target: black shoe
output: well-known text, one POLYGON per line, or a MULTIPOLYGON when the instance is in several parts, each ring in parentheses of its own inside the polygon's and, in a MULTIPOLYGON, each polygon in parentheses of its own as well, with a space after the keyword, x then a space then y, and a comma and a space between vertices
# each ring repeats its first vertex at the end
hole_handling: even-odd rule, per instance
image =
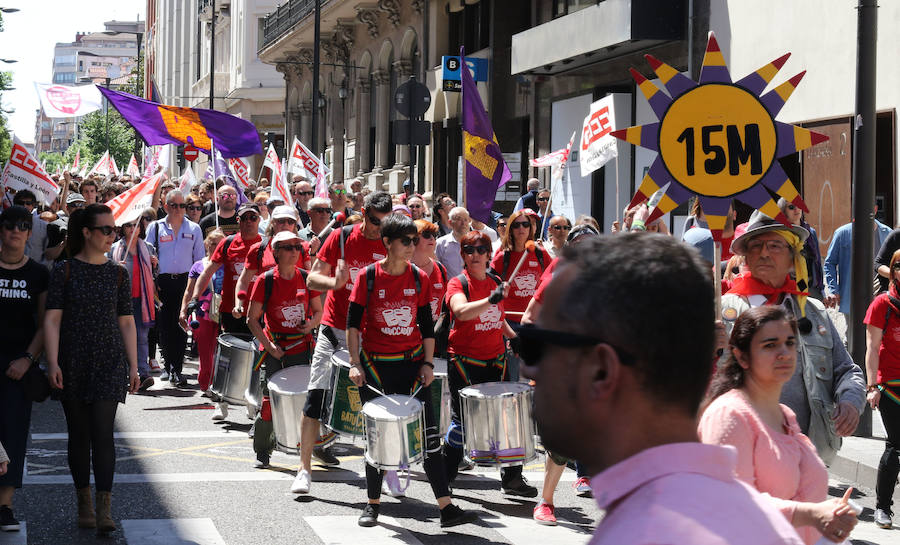
POLYGON ((141 377, 141 381, 139 391, 147 391, 150 387, 154 385, 155 381, 153 377, 149 376, 141 377))
POLYGON ((440 525, 442 528, 451 527, 463 524, 474 522, 479 518, 474 511, 467 511, 462 509, 454 504, 450 504, 440 510, 440 525))
POLYGON ((172 373, 172 382, 178 387, 183 388, 187 386, 188 382, 186 378, 180 373, 172 373))
POLYGON ((377 525, 377 519, 379 514, 380 504, 367 504, 364 509, 362 515, 359 517, 358 522, 359 526, 364 527, 373 527, 377 525))
POLYGON ((508 483, 502 485, 502 492, 507 495, 531 498, 535 497, 539 494, 537 488, 528 484, 527 480, 523 476, 519 476, 508 483))
POLYGON ((331 467, 339 466, 340 462, 338 458, 332 454, 331 450, 320 447, 315 447, 312 453, 312 457, 319 461, 323 465, 331 467))
POLYGON ((0 530, 9 532, 14 531, 20 531, 20 523, 13 515, 11 508, 7 506, 0 506, 0 530))
POLYGON ((257 456, 257 461, 255 465, 256 469, 268 469, 270 466, 270 456, 261 454, 257 456))

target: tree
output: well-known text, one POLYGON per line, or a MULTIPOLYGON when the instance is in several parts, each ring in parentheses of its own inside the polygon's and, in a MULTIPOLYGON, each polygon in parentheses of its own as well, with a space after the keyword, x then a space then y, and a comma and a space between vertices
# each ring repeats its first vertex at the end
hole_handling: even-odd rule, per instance
POLYGON ((63 154, 56 152, 41 152, 38 157, 38 162, 44 162, 46 172, 51 175, 56 173, 57 169, 65 168, 66 164, 63 154))
MULTIPOLYGON (((95 111, 83 117, 79 125, 79 139, 66 151, 66 157, 74 161, 75 149, 82 149, 81 160, 90 162, 90 167, 100 158, 107 149, 107 139, 106 114, 102 111, 95 111), (76 144, 80 148, 75 148, 76 144)), ((120 168, 127 166, 134 149, 135 135, 133 128, 118 113, 114 108, 110 108, 108 129, 109 151, 120 168)))
MULTIPOLYGON (((4 110, 0 106, 0 162, 6 161, 10 154, 12 146, 12 139, 8 127, 6 115, 8 112, 4 110)), ((0 73, 0 104, 2 104, 2 91, 9 90, 12 88, 12 73, 4 71, 0 73)), ((0 31, 3 31, 3 20, 2 13, 0 13, 0 31)))

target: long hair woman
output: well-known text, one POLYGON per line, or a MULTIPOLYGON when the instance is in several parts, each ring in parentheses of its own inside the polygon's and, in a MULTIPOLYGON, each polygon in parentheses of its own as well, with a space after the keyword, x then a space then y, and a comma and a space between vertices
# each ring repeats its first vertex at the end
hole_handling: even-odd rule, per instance
POLYGON ((836 542, 846 540, 857 521, 856 516, 843 499, 828 499, 828 474, 811 441, 801 432, 793 411, 779 402, 783 386, 793 376, 797 363, 797 325, 781 306, 765 305, 745 311, 736 319, 730 340, 731 357, 716 372, 708 396, 710 403, 702 415, 698 430, 702 443, 736 446, 737 459, 737 477, 769 496, 790 522, 807 545, 811 545, 823 537, 836 542))
POLYGON ((110 513, 111 495, 115 467, 114 422, 118 403, 125 402, 126 392, 135 393, 140 384, 137 366, 136 336, 130 280, 124 268, 106 257, 112 245, 116 229, 110 208, 100 204, 92 204, 73 213, 68 224, 67 251, 71 258, 57 264, 51 274, 44 325, 48 376, 53 387, 59 390, 68 430, 68 461, 78 500, 78 526, 95 527, 101 535, 116 529, 110 513), (91 501, 90 478, 92 466, 96 485, 96 515, 91 501))

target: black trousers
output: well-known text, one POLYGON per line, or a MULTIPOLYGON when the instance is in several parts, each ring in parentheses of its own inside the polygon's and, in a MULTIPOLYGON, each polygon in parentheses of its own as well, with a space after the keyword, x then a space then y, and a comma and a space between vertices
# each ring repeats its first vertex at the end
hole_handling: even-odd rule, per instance
POLYGON ((92 465, 97 491, 111 492, 112 488, 116 457, 114 441, 114 421, 118 405, 118 401, 95 401, 91 402, 71 401, 62 401, 68 432, 68 463, 76 489, 88 487, 90 483, 90 475, 92 465))
POLYGON ((157 284, 159 295, 162 305, 157 315, 156 321, 159 337, 159 341, 165 364, 166 371, 181 374, 186 347, 187 334, 180 326, 179 319, 181 304, 188 281, 187 273, 176 275, 160 274, 157 280, 157 284))
MULTIPOLYGON (((425 420, 426 449, 424 463, 425 472, 435 497, 438 498, 451 495, 443 466, 444 462, 440 452, 440 431, 436 423, 435 412, 432 403, 431 386, 421 388, 415 397, 424 404, 425 420)), ((367 382, 387 394, 411 395, 423 360, 407 360, 398 362, 372 362, 371 365, 377 373, 378 377, 374 377, 369 367, 365 366, 365 377, 367 382)), ((375 500, 380 498, 384 472, 366 463, 366 478, 368 499, 375 500)), ((362 386, 359 390, 363 404, 379 396, 368 388, 362 386)))
POLYGON ((0 486, 22 487, 24 467, 32 407, 32 402, 26 398, 22 380, 13 380, 5 375, 13 358, 19 357, 4 355, 0 356, 0 441, 7 453, 10 460, 5 474, 0 476, 0 486))
MULTIPOLYGON (((887 436, 885 448, 878 467, 876 486, 876 507, 891 512, 892 498, 900 471, 900 405, 882 392, 879 405, 879 409, 887 436)), ((891 388, 893 392, 900 393, 900 388, 891 388)))

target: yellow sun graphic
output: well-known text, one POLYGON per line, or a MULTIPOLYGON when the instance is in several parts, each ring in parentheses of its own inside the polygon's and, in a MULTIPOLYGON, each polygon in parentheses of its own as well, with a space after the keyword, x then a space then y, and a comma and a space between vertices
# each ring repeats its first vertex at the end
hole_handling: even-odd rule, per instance
POLYGON ((731 199, 735 198, 789 226, 788 221, 773 199, 771 192, 809 212, 806 205, 776 159, 803 150, 826 140, 826 136, 797 126, 776 121, 776 117, 804 75, 804 71, 766 93, 762 93, 791 55, 786 54, 736 82, 732 80, 714 33, 710 32, 698 83, 650 55, 645 57, 669 94, 665 93, 632 68, 631 73, 659 121, 616 131, 611 134, 622 140, 658 152, 630 205, 635 206, 663 188, 665 193, 647 221, 652 221, 671 211, 694 195, 698 196, 714 239, 720 241, 731 199))

